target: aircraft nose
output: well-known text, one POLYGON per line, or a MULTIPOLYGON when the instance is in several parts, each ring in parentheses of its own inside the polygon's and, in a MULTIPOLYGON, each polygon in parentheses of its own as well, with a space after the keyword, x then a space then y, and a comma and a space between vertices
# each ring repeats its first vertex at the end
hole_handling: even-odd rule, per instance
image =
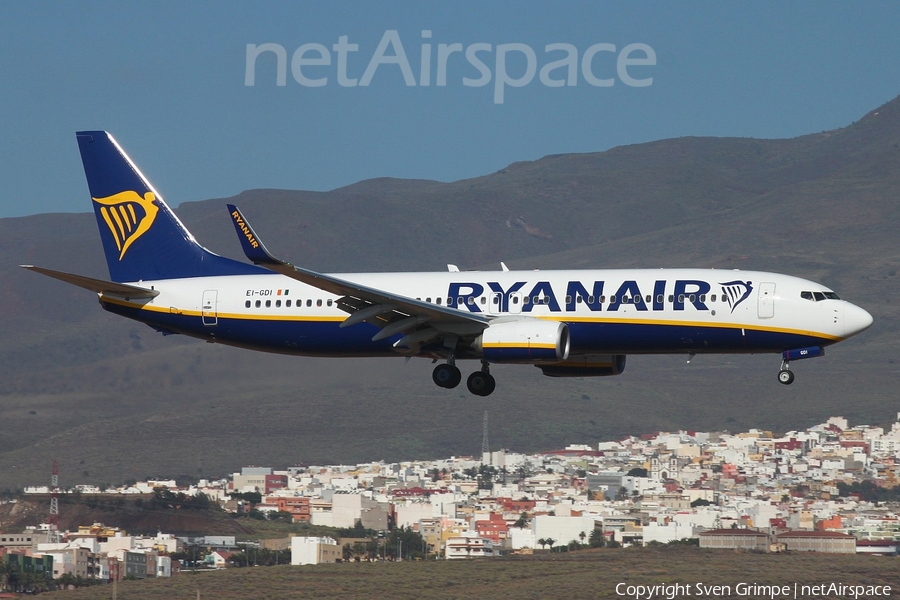
POLYGON ((873 321, 872 315, 865 310, 857 306, 850 303, 846 303, 843 312, 843 317, 845 336, 849 337, 863 331, 872 325, 873 321))

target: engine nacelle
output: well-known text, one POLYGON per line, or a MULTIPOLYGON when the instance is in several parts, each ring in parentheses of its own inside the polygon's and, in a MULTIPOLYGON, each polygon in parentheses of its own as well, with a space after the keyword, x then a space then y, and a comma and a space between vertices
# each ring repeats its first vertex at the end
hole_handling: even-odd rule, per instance
POLYGON ((537 365, 542 371, 544 375, 552 377, 590 377, 619 375, 625 370, 626 362, 626 355, 585 355, 576 357, 563 361, 547 365, 537 365))
POLYGON ((500 363, 531 363, 540 362, 553 363, 566 360, 569 354, 570 342, 568 326, 560 322, 535 319, 519 319, 492 324, 473 342, 473 349, 489 362, 500 363))

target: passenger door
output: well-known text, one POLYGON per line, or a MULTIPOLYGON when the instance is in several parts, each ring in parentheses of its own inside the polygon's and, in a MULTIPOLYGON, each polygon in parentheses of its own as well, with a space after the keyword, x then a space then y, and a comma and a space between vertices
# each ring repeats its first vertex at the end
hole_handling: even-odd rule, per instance
POLYGON ((207 290, 203 291, 201 310, 203 326, 213 326, 217 325, 217 290, 207 290))

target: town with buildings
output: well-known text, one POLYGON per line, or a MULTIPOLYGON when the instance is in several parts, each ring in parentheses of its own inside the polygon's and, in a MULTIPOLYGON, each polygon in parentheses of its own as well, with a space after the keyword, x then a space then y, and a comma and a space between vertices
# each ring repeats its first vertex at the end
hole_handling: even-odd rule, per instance
MULTIPOLYGON (((527 455, 504 450, 484 452, 481 457, 452 457, 438 460, 279 468, 249 467, 217 481, 201 480, 195 485, 179 489, 175 481, 152 480, 105 491, 85 484, 59 494, 146 496, 161 493, 201 498, 232 512, 252 511, 258 518, 272 517, 361 535, 304 535, 258 540, 253 547, 285 552, 285 561, 297 565, 347 561, 422 558, 456 559, 497 557, 514 553, 569 551, 590 547, 686 543, 711 548, 769 552, 800 551, 897 555, 900 544, 900 414, 889 431, 873 426, 852 426, 841 416, 807 429, 774 436, 772 432, 755 430, 734 434, 719 432, 663 432, 527 455), (416 542, 388 551, 389 531, 415 532, 416 542)), ((0 553, 5 574, 13 562, 18 572, 110 582, 127 578, 170 577, 186 569, 233 567, 234 554, 248 549, 232 536, 178 537, 171 534, 131 535, 112 524, 85 524, 76 531, 57 531, 48 523, 21 531, 0 533, 0 553), (186 547, 202 548, 202 556, 184 557, 186 547)), ((22 496, 52 494, 50 487, 30 487, 22 496)))

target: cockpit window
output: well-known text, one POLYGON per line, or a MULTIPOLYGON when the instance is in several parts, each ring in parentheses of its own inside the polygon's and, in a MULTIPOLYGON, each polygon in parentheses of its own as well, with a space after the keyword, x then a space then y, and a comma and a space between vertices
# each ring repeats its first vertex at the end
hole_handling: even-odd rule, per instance
POLYGON ((800 295, 803 299, 814 301, 816 302, 821 301, 828 299, 838 300, 840 299, 836 293, 832 292, 820 292, 802 291, 800 295))

